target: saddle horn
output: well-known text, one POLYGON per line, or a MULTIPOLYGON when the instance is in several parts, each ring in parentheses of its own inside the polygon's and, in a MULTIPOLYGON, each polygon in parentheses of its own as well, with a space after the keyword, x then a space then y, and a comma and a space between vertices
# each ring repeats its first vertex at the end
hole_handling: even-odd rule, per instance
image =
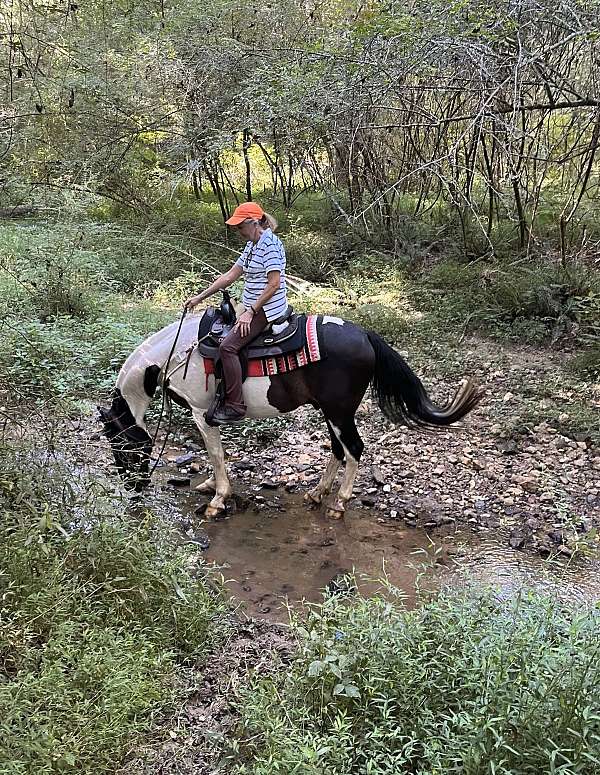
POLYGON ((226 325, 233 325, 236 321, 236 315, 234 307, 231 301, 230 293, 226 290, 223 290, 223 299, 220 306, 220 310, 223 321, 226 325))

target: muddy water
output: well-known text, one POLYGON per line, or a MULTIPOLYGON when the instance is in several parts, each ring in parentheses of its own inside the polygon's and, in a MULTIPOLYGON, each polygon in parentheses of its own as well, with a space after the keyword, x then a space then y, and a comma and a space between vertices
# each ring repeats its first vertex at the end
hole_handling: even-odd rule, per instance
POLYGON ((404 527, 402 523, 383 520, 373 513, 348 511, 346 518, 337 522, 326 519, 321 509, 310 509, 303 504, 302 493, 266 493, 268 501, 257 510, 255 500, 257 493, 238 488, 239 500, 249 503, 248 507, 236 510, 223 519, 207 520, 200 513, 207 498, 194 492, 166 488, 155 498, 155 505, 164 513, 168 510, 184 540, 199 546, 206 561, 223 580, 233 599, 247 615, 282 621, 288 618, 287 605, 303 601, 319 602, 325 589, 342 589, 346 585, 345 576, 354 573, 356 587, 362 595, 372 594, 382 589, 382 579, 386 578, 405 595, 407 606, 414 602, 417 576, 429 562, 433 545, 424 532, 404 527))
POLYGON ((340 588, 344 574, 354 573, 359 593, 367 595, 382 589, 382 576, 403 592, 408 607, 415 603, 417 575, 422 586, 460 586, 470 579, 490 584, 507 596, 523 586, 532 587, 575 601, 600 601, 600 562, 588 560, 550 562, 531 554, 511 549, 504 533, 451 533, 433 542, 424 531, 407 527, 400 521, 384 519, 371 509, 349 509, 343 522, 326 520, 322 509, 308 509, 302 501, 302 492, 289 493, 283 490, 261 490, 234 483, 238 498, 238 507, 224 519, 209 521, 202 516, 202 507, 209 499, 189 489, 179 489, 165 484, 169 474, 165 471, 161 476, 163 483, 154 503, 169 514, 185 540, 195 543, 202 551, 206 560, 224 580, 233 599, 247 615, 282 621, 288 619, 287 606, 302 600, 319 601, 325 588, 340 588))
POLYGON ((381 524, 371 515, 357 515, 349 511, 346 520, 338 522, 327 521, 321 512, 306 509, 301 501, 301 495, 288 499, 285 513, 263 511, 237 514, 227 523, 213 523, 204 527, 212 542, 206 553, 206 559, 224 566, 222 571, 235 598, 244 602, 248 613, 266 615, 277 618, 284 614, 286 597, 292 603, 303 599, 315 601, 321 598, 323 588, 338 588, 345 583, 342 576, 355 572, 357 586, 362 594, 371 594, 382 587, 378 579, 385 575, 405 594, 409 605, 414 598, 417 569, 429 544, 426 535, 393 523, 381 524))
POLYGON ((533 588, 541 592, 553 595, 562 600, 586 604, 600 602, 600 559, 589 557, 545 559, 537 555, 513 549, 508 545, 508 535, 503 530, 493 534, 485 533, 475 534, 459 533, 452 536, 452 542, 460 547, 457 554, 451 549, 455 567, 447 574, 445 581, 454 586, 469 580, 491 585, 502 595, 508 596, 523 588, 533 588))

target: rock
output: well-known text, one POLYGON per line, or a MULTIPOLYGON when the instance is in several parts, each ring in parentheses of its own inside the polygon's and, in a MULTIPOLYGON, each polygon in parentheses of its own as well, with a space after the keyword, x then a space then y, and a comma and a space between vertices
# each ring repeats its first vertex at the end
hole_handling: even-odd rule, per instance
POLYGON ((509 536, 509 544, 512 548, 517 549, 521 549, 531 540, 531 536, 529 533, 522 530, 518 528, 512 530, 509 536))
POLYGON ((371 471, 372 477, 375 482, 380 485, 383 485, 385 481, 384 475, 379 467, 373 464, 371 471))
POLYGON ((274 490, 279 488, 279 483, 273 481, 268 479, 264 479, 260 484, 260 488, 263 489, 270 489, 274 490))
POLYGON ((360 499, 362 504, 366 506, 371 507, 375 506, 376 501, 373 498, 364 496, 360 499))
POLYGON ((241 471, 254 471, 256 467, 254 463, 246 459, 242 459, 242 460, 235 462, 233 465, 234 468, 241 471))
POLYGON ((391 485, 387 484, 383 486, 383 492, 387 493, 391 492, 391 485))
POLYGON ((532 531, 537 530, 541 527, 541 523, 542 524, 540 520, 534 517, 530 517, 526 520, 525 525, 532 531))
POLYGON ((187 465, 193 461, 196 457, 196 453, 192 452, 188 452, 175 458, 175 463, 177 467, 181 467, 187 465))
POLYGON ((206 531, 202 530, 194 530, 192 537, 192 541, 199 546, 199 548, 203 551, 207 550, 210 546, 211 541, 206 531))
POLYGON ((167 484, 176 487, 189 487, 191 482, 190 478, 171 478, 167 480, 167 484))
POLYGON ((539 488, 539 484, 536 480, 532 478, 524 477, 520 483, 521 486, 526 492, 533 493, 537 492, 539 488))

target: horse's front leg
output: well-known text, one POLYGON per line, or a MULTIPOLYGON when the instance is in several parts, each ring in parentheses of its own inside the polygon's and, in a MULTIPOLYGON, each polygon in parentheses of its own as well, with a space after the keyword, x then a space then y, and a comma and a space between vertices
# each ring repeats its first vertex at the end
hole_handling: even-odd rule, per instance
POLYGON ((318 484, 310 491, 305 494, 304 499, 306 503, 317 505, 321 503, 324 496, 330 492, 338 470, 341 461, 336 456, 332 451, 327 466, 318 484))
POLYGON ((316 505, 321 503, 324 496, 329 493, 333 485, 339 467, 344 458, 344 450, 337 437, 330 423, 326 418, 327 426, 330 436, 332 452, 325 470, 317 486, 312 490, 306 493, 304 500, 310 504, 316 505))
POLYGON ((206 510, 206 516, 213 517, 225 510, 225 502, 232 492, 225 465, 224 453, 218 427, 211 427, 207 425, 202 412, 193 412, 194 419, 203 437, 214 472, 213 476, 203 482, 194 489, 200 492, 216 492, 206 510))
POLYGON ((360 459, 364 448, 364 444, 358 433, 353 416, 342 424, 339 428, 331 423, 332 430, 343 449, 346 459, 346 465, 345 470, 336 501, 326 512, 331 519, 340 519, 344 516, 346 504, 352 496, 354 482, 360 459))

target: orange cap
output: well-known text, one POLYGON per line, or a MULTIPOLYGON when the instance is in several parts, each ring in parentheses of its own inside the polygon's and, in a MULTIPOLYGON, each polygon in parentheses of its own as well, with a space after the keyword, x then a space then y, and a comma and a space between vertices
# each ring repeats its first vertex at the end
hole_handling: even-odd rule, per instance
POLYGON ((248 202, 242 204, 237 207, 231 217, 225 221, 226 224, 232 226, 237 226, 247 219, 260 220, 265 214, 262 208, 257 204, 253 202, 248 202))

